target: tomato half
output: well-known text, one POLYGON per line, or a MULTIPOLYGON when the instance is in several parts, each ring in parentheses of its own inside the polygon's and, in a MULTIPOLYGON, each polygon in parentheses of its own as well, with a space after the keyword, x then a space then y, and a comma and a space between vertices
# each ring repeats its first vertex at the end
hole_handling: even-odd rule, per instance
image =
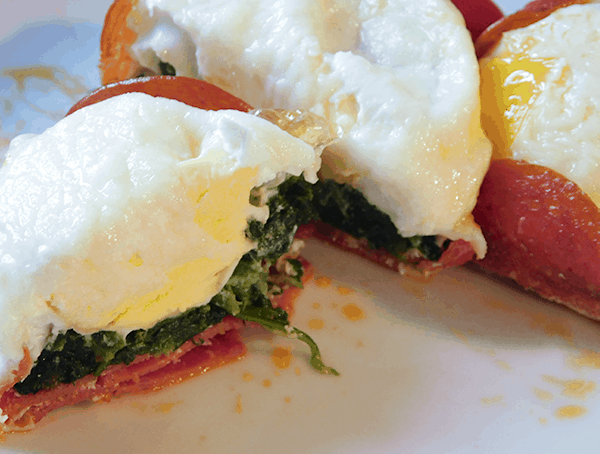
POLYGON ((478 262, 482 267, 504 276, 509 276, 526 288, 531 289, 546 298, 557 300, 590 317, 600 319, 600 223, 600 211, 591 199, 573 182, 554 171, 545 167, 509 159, 493 161, 482 185, 477 205, 473 213, 475 220, 481 227, 488 243, 488 251, 484 259, 478 262))
POLYGON ((233 109, 247 112, 252 110, 252 106, 223 90, 209 83, 192 78, 171 76, 151 76, 118 82, 104 86, 94 91, 78 102, 68 111, 67 116, 82 108, 119 95, 135 92, 145 93, 152 96, 167 98, 183 102, 191 106, 206 110, 233 109))
POLYGON ((473 41, 474 41, 492 24, 504 17, 503 13, 493 1, 489 0, 452 0, 453 3, 459 10, 464 17, 467 28, 471 34, 473 41))

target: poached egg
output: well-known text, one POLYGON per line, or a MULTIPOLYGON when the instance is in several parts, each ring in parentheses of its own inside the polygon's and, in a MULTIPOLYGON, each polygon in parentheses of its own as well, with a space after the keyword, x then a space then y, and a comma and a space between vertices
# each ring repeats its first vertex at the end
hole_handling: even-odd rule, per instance
POLYGON ((370 202, 388 214, 402 235, 440 235, 453 240, 462 239, 472 243, 479 257, 485 254, 485 240, 470 213, 475 205, 480 184, 489 164, 491 147, 480 126, 479 73, 472 42, 461 15, 449 0, 393 0, 382 2, 371 0, 286 0, 280 1, 138 0, 134 5, 127 26, 139 36, 129 51, 141 65, 159 71, 160 62, 170 63, 179 75, 202 78, 259 107, 308 110, 326 118, 338 128, 341 139, 323 152, 323 175, 358 187, 370 202))
POLYGON ((600 84, 600 37, 597 32, 600 27, 600 4, 585 4, 561 8, 542 20, 526 27, 505 32, 499 43, 481 62, 483 120, 485 128, 493 144, 494 157, 519 159, 550 168, 576 183, 600 206, 600 84))
POLYGON ((34 361, 54 332, 71 328, 82 334, 111 329, 125 335, 134 329, 149 328, 161 320, 210 301, 228 280, 241 257, 255 246, 245 236, 248 218, 268 219, 268 207, 255 207, 249 203, 251 189, 281 179, 285 174, 300 175, 314 183, 320 163, 320 151, 261 118, 237 111, 203 111, 172 100, 131 92, 79 110, 40 135, 23 135, 12 140, 4 166, 0 169, 0 385, 10 380, 10 371, 16 370, 27 349, 34 361))

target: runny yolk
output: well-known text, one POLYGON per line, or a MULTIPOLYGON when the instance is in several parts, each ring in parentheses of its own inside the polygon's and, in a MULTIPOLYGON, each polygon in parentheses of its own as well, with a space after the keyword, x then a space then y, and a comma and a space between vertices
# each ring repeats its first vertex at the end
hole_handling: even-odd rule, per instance
POLYGON ((493 145, 493 159, 512 157, 511 147, 515 138, 523 124, 530 108, 545 88, 546 84, 546 78, 553 65, 554 59, 531 58, 524 55, 516 55, 503 58, 499 57, 491 59, 481 67, 481 86, 482 126, 493 145))

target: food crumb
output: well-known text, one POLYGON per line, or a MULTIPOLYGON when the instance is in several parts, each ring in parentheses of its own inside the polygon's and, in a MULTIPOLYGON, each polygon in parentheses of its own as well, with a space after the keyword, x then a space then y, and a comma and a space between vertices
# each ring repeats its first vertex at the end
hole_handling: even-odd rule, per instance
POLYGON ((270 380, 266 379, 265 378, 262 383, 264 387, 268 388, 269 387, 273 384, 272 383, 270 380))
POLYGON ((253 374, 249 372, 245 372, 243 375, 243 380, 248 382, 253 380, 254 378, 253 374))
POLYGON ((350 303, 342 307, 342 312, 347 319, 353 321, 357 321, 365 318, 364 311, 354 303, 350 303))
POLYGON ((238 394, 236 401, 236 407, 235 411, 239 414, 241 414, 243 410, 241 396, 241 394, 238 394))
POLYGON ((286 347, 278 347, 273 350, 271 356, 271 360, 274 365, 279 369, 287 369, 290 365, 293 358, 291 353, 291 349, 286 347))

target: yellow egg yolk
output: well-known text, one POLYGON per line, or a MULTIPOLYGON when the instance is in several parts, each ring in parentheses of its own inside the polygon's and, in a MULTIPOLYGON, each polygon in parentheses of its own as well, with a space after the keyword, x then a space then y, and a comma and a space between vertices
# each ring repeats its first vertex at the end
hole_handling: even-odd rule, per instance
MULTIPOLYGON (((245 235, 249 206, 249 195, 255 181, 257 171, 253 168, 243 168, 226 178, 211 178, 210 183, 206 177, 196 173, 192 176, 199 182, 192 190, 188 189, 186 195, 189 201, 196 209, 194 220, 199 229, 189 233, 193 235, 202 235, 206 239, 205 252, 201 258, 187 262, 175 267, 166 273, 168 280, 162 287, 142 295, 131 295, 110 311, 99 311, 89 304, 84 312, 70 310, 50 303, 54 311, 71 324, 83 330, 105 327, 112 329, 126 329, 139 325, 149 325, 168 316, 175 315, 199 304, 207 301, 221 289, 242 256, 252 247, 245 235)), ((144 257, 137 253, 127 261, 127 265, 140 269, 151 265, 144 261, 144 257)))
POLYGON ((522 55, 512 55, 514 56, 492 58, 481 66, 481 74, 482 125, 493 145, 493 159, 509 158, 513 156, 511 147, 515 138, 526 119, 530 108, 542 92, 545 86, 545 80, 552 67, 553 59, 532 58, 522 55))

